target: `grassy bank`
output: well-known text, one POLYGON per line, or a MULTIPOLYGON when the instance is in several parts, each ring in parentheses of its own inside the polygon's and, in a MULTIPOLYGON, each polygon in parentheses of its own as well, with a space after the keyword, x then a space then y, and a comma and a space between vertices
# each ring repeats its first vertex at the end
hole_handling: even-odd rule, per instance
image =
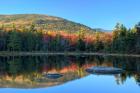
POLYGON ((87 55, 85 56, 90 55, 88 56, 92 55, 107 56, 119 56, 134 57, 140 57, 140 55, 138 54, 126 54, 112 53, 94 53, 88 52, 90 53, 86 52, 8 52, 2 51, 4 52, 0 52, 0 56, 40 56, 55 55, 61 55, 72 56, 73 55, 74 56, 79 55, 83 56, 87 55))

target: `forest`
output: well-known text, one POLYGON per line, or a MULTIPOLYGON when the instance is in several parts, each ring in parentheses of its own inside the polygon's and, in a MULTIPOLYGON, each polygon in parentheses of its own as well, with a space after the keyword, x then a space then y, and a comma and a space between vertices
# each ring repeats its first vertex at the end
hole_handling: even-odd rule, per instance
POLYGON ((97 31, 93 33, 90 33, 86 32, 86 30, 82 28, 78 31, 76 33, 72 33, 65 31, 44 31, 41 29, 36 29, 35 24, 31 24, 29 27, 29 28, 24 27, 24 26, 19 29, 18 27, 17 29, 15 24, 12 24, 12 28, 7 30, 5 26, 3 24, 0 28, 0 51, 19 51, 30 52, 34 51, 47 52, 93 52, 106 53, 104 52, 111 53, 130 53, 139 54, 140 52, 140 23, 139 23, 133 27, 135 28, 127 29, 123 24, 117 23, 115 27, 112 32, 103 32, 97 31))

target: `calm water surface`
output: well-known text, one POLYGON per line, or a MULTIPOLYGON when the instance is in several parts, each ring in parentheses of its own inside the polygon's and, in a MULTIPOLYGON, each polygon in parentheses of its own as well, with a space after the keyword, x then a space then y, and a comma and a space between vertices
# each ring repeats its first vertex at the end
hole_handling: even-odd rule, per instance
POLYGON ((92 56, 35 56, 24 56, 22 57, 0 57, 0 93, 140 93, 140 58, 128 57, 114 57, 92 56), (115 75, 97 75, 88 73, 84 70, 86 69, 93 66, 99 66, 116 67, 125 70, 123 73, 115 75), (63 75, 62 77, 54 79, 45 77, 46 76, 43 75, 48 73, 59 73, 63 75))

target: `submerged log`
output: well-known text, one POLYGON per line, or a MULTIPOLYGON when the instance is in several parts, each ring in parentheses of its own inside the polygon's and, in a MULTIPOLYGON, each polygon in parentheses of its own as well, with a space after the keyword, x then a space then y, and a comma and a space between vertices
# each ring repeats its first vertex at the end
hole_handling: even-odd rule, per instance
POLYGON ((50 73, 43 75, 43 76, 50 79, 57 79, 63 76, 62 74, 56 73, 50 73))
POLYGON ((119 68, 110 67, 98 66, 100 67, 97 66, 95 67, 93 67, 86 69, 86 73, 87 72, 91 74, 99 74, 104 75, 105 74, 109 75, 118 74, 123 73, 121 72, 125 71, 119 68))

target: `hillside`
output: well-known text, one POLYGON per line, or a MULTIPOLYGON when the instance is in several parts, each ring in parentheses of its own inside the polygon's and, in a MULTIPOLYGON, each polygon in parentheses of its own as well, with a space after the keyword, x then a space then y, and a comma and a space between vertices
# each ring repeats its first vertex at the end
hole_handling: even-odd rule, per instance
POLYGON ((15 27, 19 27, 19 28, 23 26, 29 27, 28 26, 31 24, 35 24, 36 28, 39 29, 40 29, 40 28, 44 30, 55 31, 65 31, 76 32, 80 30, 81 28, 86 30, 87 31, 95 31, 95 30, 88 27, 79 23, 76 23, 62 18, 51 16, 46 15, 32 14, 18 14, 14 15, 0 15, 0 24, 4 24, 5 27, 10 28, 11 28, 13 23, 17 26, 15 27))
POLYGON ((74 51, 83 52, 97 52, 120 53, 135 53, 139 54, 140 52, 140 40, 139 35, 140 29, 139 27, 140 23, 139 25, 138 23, 136 28, 128 29, 122 24, 117 24, 117 28, 116 28, 111 32, 103 32, 108 30, 100 29, 101 28, 92 29, 84 25, 77 23, 64 19, 57 17, 49 16, 45 15, 29 14, 21 14, 19 15, 0 15, 0 26, 1 24, 0 31, 0 51, 29 51, 27 52, 33 51, 54 52, 70 52, 74 51))

